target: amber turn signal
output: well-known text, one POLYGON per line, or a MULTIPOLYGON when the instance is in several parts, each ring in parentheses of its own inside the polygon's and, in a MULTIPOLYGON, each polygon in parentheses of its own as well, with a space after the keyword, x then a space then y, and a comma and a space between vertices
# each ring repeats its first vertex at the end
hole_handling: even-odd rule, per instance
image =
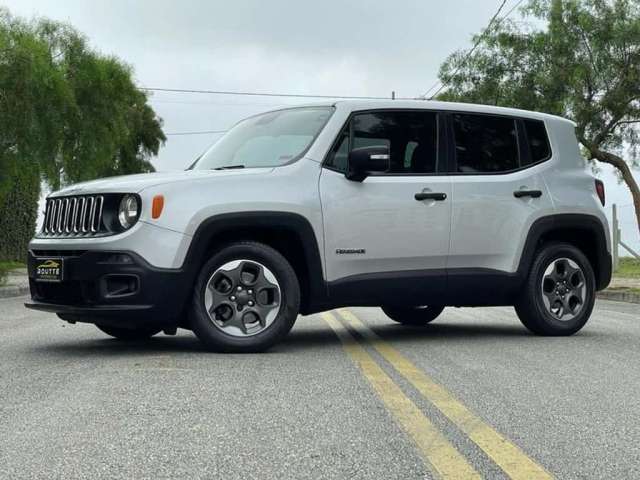
POLYGON ((164 204, 164 196, 162 195, 157 195, 153 197, 152 206, 152 218, 155 219, 159 218, 163 210, 164 204))

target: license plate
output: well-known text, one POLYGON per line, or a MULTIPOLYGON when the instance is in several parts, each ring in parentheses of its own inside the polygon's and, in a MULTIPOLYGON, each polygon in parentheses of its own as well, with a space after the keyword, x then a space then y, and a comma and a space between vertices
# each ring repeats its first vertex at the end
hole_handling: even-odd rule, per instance
POLYGON ((63 278, 63 258, 41 258, 36 260, 35 269, 35 280, 42 282, 61 282, 63 278))

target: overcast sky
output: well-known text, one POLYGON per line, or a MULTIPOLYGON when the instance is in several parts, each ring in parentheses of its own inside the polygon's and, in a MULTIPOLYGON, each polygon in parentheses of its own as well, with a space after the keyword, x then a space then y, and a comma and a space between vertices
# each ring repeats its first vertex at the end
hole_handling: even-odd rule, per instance
MULTIPOLYGON (((25 17, 42 16, 69 22, 87 36, 92 47, 106 54, 114 54, 134 67, 136 81, 142 86, 153 87, 309 94, 390 96, 392 89, 399 96, 417 96, 429 89, 437 79, 439 64, 454 50, 469 47, 471 35, 485 26, 500 4, 499 0, 397 0, 393 1, 337 0, 308 1, 300 0, 201 0, 146 0, 0 0, 13 14, 25 17)), ((283 105, 311 101, 265 97, 239 97, 197 94, 155 93, 151 103, 163 119, 166 133, 225 129, 246 116, 283 105)), ((154 163, 158 170, 182 169, 220 136, 215 134, 170 136, 154 163)), ((625 206, 632 202, 625 187, 618 184, 610 169, 605 166, 601 174, 607 185, 608 200, 625 206)), ((640 245, 631 207, 622 207, 624 235, 636 246, 640 245)), ((503 12, 507 12, 518 0, 508 0, 503 12)))

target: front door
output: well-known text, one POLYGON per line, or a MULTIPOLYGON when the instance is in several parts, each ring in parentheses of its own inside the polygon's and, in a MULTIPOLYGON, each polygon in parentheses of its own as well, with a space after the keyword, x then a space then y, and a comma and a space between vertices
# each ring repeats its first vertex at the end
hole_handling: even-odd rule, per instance
POLYGON ((439 153, 438 147, 440 138, 437 113, 424 110, 384 111, 355 113, 335 145, 322 171, 319 185, 324 225, 326 270, 331 293, 341 289, 351 290, 349 299, 379 294, 387 296, 415 297, 417 291, 431 292, 442 291, 446 285, 445 271, 450 239, 451 185, 449 177, 438 175, 445 157, 439 153), (388 172, 368 176, 361 182, 348 180, 345 176, 348 153, 352 149, 367 146, 387 146, 390 152, 390 167, 388 172))

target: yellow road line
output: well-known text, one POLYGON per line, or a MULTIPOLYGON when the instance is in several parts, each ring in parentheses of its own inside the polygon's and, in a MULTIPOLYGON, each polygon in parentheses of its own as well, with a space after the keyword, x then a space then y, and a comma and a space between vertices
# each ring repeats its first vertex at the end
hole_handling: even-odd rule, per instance
POLYGON ((338 311, 342 318, 351 324, 353 328, 372 344, 379 353, 428 400, 459 428, 481 449, 512 479, 553 479, 552 475, 530 458, 518 447, 482 420, 479 416, 472 412, 443 387, 436 383, 410 361, 382 339, 350 311, 343 309, 338 311))
POLYGON ((434 474, 445 479, 481 479, 480 475, 439 431, 431 422, 403 392, 336 318, 331 313, 323 313, 322 317, 334 331, 342 343, 345 350, 356 364, 400 425, 409 435, 417 445, 427 464, 434 474))

